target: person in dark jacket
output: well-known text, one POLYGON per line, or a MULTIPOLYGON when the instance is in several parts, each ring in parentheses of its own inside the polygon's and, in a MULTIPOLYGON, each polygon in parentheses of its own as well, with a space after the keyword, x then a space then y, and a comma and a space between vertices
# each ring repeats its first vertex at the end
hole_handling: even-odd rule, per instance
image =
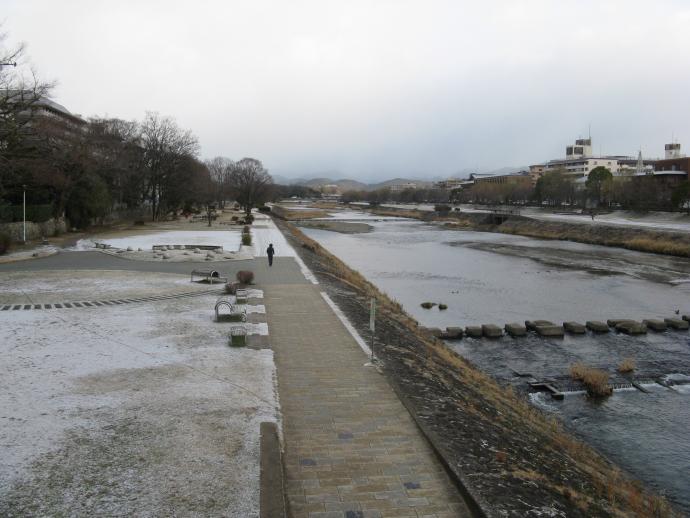
POLYGON ((269 244, 269 246, 266 251, 268 257, 269 267, 272 266, 273 261, 273 257, 275 253, 275 251, 272 244, 269 244))

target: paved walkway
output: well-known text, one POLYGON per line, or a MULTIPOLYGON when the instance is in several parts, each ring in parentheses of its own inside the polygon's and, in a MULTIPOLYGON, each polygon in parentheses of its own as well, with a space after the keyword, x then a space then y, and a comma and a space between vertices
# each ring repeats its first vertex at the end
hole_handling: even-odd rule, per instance
POLYGON ((471 516, 455 488, 411 418, 382 375, 370 367, 364 367, 366 356, 321 296, 317 285, 263 285, 272 346, 277 368, 279 395, 283 418, 288 498, 292 516, 314 518, 329 517, 448 516, 471 516))
POLYGON ((275 257, 273 267, 269 268, 266 257, 236 261, 188 262, 143 261, 127 259, 95 251, 69 251, 42 258, 0 264, 0 273, 16 271, 72 270, 112 270, 189 274, 194 268, 205 269, 212 268, 233 279, 238 270, 252 270, 255 274, 255 283, 263 285, 273 283, 308 283, 293 257, 275 257))

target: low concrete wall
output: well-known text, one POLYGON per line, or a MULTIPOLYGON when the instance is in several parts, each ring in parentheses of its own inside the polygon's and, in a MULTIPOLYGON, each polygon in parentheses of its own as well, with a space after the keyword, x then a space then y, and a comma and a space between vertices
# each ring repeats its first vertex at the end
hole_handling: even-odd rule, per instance
MULTIPOLYGON (((63 219, 51 219, 44 222, 38 223, 26 221, 26 240, 35 240, 55 235, 56 233, 64 233, 67 229, 67 222, 63 219)), ((13 241, 23 241, 23 222, 15 222, 13 223, 6 223, 0 224, 0 232, 8 233, 13 241)))

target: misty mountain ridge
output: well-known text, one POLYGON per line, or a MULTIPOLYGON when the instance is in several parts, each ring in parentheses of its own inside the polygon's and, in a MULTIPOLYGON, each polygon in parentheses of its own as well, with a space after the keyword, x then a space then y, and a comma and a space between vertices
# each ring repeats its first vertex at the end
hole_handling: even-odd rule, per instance
POLYGON ((414 183, 423 188, 428 188, 432 187, 434 182, 449 178, 468 178, 470 174, 475 173, 498 175, 502 175, 515 173, 529 168, 526 166, 517 167, 513 166, 508 166, 498 169, 489 171, 478 169, 463 169, 449 176, 440 176, 428 177, 424 179, 414 178, 395 178, 379 182, 366 183, 358 180, 344 178, 336 180, 331 177, 290 178, 280 175, 272 175, 273 179, 276 184, 287 185, 299 185, 314 188, 324 185, 337 185, 341 191, 354 190, 365 190, 369 191, 409 183, 414 183))

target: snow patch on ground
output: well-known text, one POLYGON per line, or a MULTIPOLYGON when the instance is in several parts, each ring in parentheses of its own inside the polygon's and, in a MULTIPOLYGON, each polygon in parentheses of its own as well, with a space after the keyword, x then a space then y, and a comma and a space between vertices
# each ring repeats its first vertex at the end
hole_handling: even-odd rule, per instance
POLYGON ((154 245, 185 245, 222 246, 225 251, 238 251, 241 243, 241 235, 240 230, 219 230, 215 231, 181 231, 149 232, 123 237, 108 237, 104 235, 101 239, 97 236, 87 239, 79 240, 73 249, 78 251, 91 250, 95 247, 96 242, 108 244, 115 248, 125 249, 131 246, 135 251, 139 248, 150 251, 154 245))
POLYGON ((188 276, 175 274, 101 271, 80 271, 77 277, 71 271, 46 271, 39 274, 32 272, 18 272, 4 275, 0 280, 0 304, 33 303, 56 303, 88 300, 106 300, 142 296, 163 295, 186 292, 205 291, 212 287, 206 284, 191 283, 188 276))
MULTIPOLYGON (((209 323, 216 295, 202 295, 192 298, 167 300, 152 304, 109 306, 61 312, 40 311, 0 312, 0 459, 0 515, 28 514, 213 515, 258 516, 259 460, 259 422, 276 420, 275 372, 272 351, 227 347, 227 326, 209 323)), ((110 274, 111 293, 135 282, 133 273, 110 274)), ((24 287, 35 295, 44 292, 53 272, 34 274, 33 286, 24 287)), ((78 289, 94 292, 103 291, 101 280, 80 277, 78 289)), ((259 334, 268 334, 267 324, 253 326, 259 334)), ((139 288, 151 274, 140 274, 139 288)), ((177 287, 176 276, 166 276, 177 287)))

